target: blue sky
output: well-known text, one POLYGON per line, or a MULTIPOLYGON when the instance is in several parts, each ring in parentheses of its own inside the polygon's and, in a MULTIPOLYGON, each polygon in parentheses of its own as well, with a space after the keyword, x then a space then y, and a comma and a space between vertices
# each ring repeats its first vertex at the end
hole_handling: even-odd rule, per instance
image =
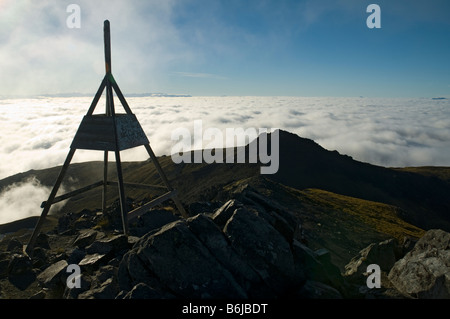
POLYGON ((111 20, 113 73, 124 93, 162 92, 197 95, 251 95, 421 97, 450 96, 450 2, 445 0, 391 0, 387 1, 335 0, 278 1, 272 0, 217 0, 118 1, 0 0, 0 95, 50 94, 76 92, 95 93, 104 73, 103 54, 103 20, 111 20), (381 29, 368 29, 366 7, 373 2, 381 7, 381 29), (80 6, 80 28, 68 28, 66 21, 70 14, 65 10, 71 2, 80 6))

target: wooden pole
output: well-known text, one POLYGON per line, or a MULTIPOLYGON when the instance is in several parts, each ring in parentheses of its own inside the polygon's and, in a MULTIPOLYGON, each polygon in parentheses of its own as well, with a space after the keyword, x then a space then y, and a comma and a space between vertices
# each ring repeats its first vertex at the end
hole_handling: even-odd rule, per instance
POLYGON ((110 97, 109 98, 109 102, 110 112, 113 119, 114 125, 115 149, 116 167, 118 180, 119 196, 124 234, 128 236, 128 223, 127 214, 126 199, 125 195, 123 178, 119 147, 118 142, 118 137, 116 123, 116 118, 114 109, 114 105, 112 97, 112 88, 108 80, 107 83, 107 93, 110 97))
POLYGON ((53 203, 54 198, 55 198, 62 181, 72 159, 76 150, 77 149, 71 148, 62 167, 60 172, 47 201, 45 205, 42 213, 37 223, 30 239, 25 249, 27 254, 31 255, 38 235, 41 229, 43 223, 53 203))
MULTIPOLYGON (((86 116, 91 116, 103 92, 106 87, 106 116, 111 116, 113 119, 113 123, 115 146, 115 153, 118 179, 117 183, 119 190, 119 195, 124 234, 128 236, 128 220, 122 168, 121 164, 119 143, 113 97, 113 88, 116 93, 124 108, 127 114, 132 114, 131 110, 126 101, 111 72, 111 54, 110 31, 110 24, 108 20, 104 20, 104 27, 105 70, 106 74, 102 81, 98 90, 90 106, 86 116)), ((38 235, 42 227, 42 225, 52 205, 56 202, 86 191, 98 186, 103 185, 103 196, 102 211, 106 212, 106 197, 107 187, 110 183, 108 180, 108 151, 104 151, 104 164, 103 181, 90 185, 80 189, 58 197, 56 195, 77 148, 71 147, 69 152, 47 201, 45 201, 42 213, 32 234, 27 246, 25 247, 25 252, 31 255, 38 235)), ((154 164, 164 184, 169 192, 146 204, 145 207, 133 211, 137 216, 150 207, 170 198, 174 201, 179 211, 184 218, 188 216, 177 196, 176 191, 172 189, 167 178, 149 144, 144 145, 154 164)), ((146 185, 132 184, 141 187, 146 185)), ((149 185, 145 187, 156 187, 149 185)), ((161 188, 157 185, 156 188, 161 188)))
POLYGON ((115 93, 116 91, 117 96, 119 99, 127 114, 132 114, 132 112, 121 91, 114 78, 112 74, 110 75, 111 81, 111 85, 113 86, 115 93))
MULTIPOLYGON (((56 197, 54 199, 52 202, 52 205, 62 201, 70 198, 71 197, 78 195, 103 185, 103 181, 100 181, 81 188, 64 194, 56 197)), ((45 201, 41 203, 41 208, 44 208, 47 202, 45 201)))
MULTIPOLYGON (((105 78, 105 86, 109 86, 108 74, 110 74, 111 69, 110 67, 111 63, 110 44, 110 37, 109 22, 107 19, 104 23, 104 31, 105 53, 105 69, 106 73, 105 78)), ((104 215, 106 212, 107 201, 106 199, 107 195, 107 191, 108 181, 107 182, 108 174, 108 152, 106 149, 104 152, 104 166, 103 179, 102 202, 102 211, 104 215)), ((112 96, 108 92, 107 88, 106 97, 106 107, 105 112, 106 116, 111 116, 110 107, 112 96)))
POLYGON ((147 212, 153 207, 169 199, 173 198, 177 196, 177 192, 176 190, 172 190, 156 198, 140 207, 133 210, 128 213, 128 220, 132 220, 137 217, 147 212))
MULTIPOLYGON (((116 164, 118 179, 119 196, 124 234, 128 236, 128 225, 126 201, 120 155, 120 151, 118 143, 118 137, 113 97, 112 84, 115 82, 111 71, 111 55, 110 32, 110 24, 108 20, 104 20, 104 41, 105 51, 106 89, 107 111, 107 115, 113 117, 113 124, 115 144, 115 152, 116 164)), ((107 170, 107 156, 105 153, 104 184, 105 195, 106 197, 107 176, 106 178, 107 170)))
POLYGON ((104 151, 104 164, 103 181, 102 200, 102 211, 104 215, 106 213, 107 199, 106 200, 107 194, 107 189, 108 183, 107 179, 108 171, 108 151, 104 151))
POLYGON ((104 77, 98 90, 96 94, 86 115, 87 116, 88 116, 92 115, 99 100, 106 86, 106 77, 104 77))
MULTIPOLYGON (((148 153, 158 172, 163 182, 169 191, 173 191, 173 188, 171 187, 169 182, 157 159, 149 144, 145 144, 147 145, 144 145, 148 153)), ((183 207, 178 197, 174 196, 172 199, 177 207, 177 208, 181 214, 184 218, 188 218, 189 217, 183 207)))
POLYGON ((110 24, 109 20, 105 20, 104 23, 104 37, 105 57, 105 65, 106 73, 109 74, 111 73, 111 53, 110 34, 110 24))

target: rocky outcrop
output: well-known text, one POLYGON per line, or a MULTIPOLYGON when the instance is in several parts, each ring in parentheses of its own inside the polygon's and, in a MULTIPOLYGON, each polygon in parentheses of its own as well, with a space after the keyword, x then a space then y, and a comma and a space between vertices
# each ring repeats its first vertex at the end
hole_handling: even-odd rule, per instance
POLYGON ((114 218, 85 210, 80 214, 73 214, 71 218, 62 217, 55 231, 40 236, 31 256, 23 254, 21 239, 12 239, 7 243, 5 251, 0 253, 0 280, 6 280, 22 291, 38 286, 40 290, 34 289, 28 298, 131 299, 212 298, 216 299, 277 298, 386 298, 393 297, 434 298, 449 298, 449 233, 437 230, 429 231, 419 242, 407 241, 400 243, 393 239, 369 245, 346 266, 344 276, 332 262, 330 252, 325 249, 313 250, 307 245, 299 218, 277 202, 244 185, 220 206, 216 203, 209 205, 203 202, 192 206, 189 218, 180 219, 169 209, 153 209, 130 224, 130 236, 121 235, 114 218), (382 272, 382 289, 369 289, 366 285, 366 267, 371 264, 378 264, 382 272), (70 264, 77 264, 81 269, 80 287, 70 289, 65 282, 70 274, 67 269, 70 264), (90 227, 81 228, 82 224, 90 227))
POLYGON ((225 298, 231 296, 243 298, 247 297, 244 291, 236 281, 229 271, 219 263, 205 246, 198 240, 185 221, 178 221, 165 226, 157 233, 144 236, 124 258, 119 269, 119 283, 122 288, 132 287, 141 282, 150 282, 145 278, 152 277, 153 281, 160 283, 160 288, 177 296, 187 298, 225 298), (133 263, 140 263, 144 269, 136 274, 133 270, 133 263))
POLYGON ((272 209, 276 204, 265 198, 265 205, 260 205, 261 197, 253 196, 258 202, 252 200, 252 205, 243 203, 236 199, 230 200, 214 212, 198 214, 185 220, 175 221, 143 236, 123 258, 118 269, 118 280, 123 298, 131 298, 144 295, 154 298, 261 298, 292 297, 319 298, 324 296, 342 299, 343 281, 339 271, 323 253, 317 254, 299 242, 294 236, 294 230, 299 222, 286 211, 282 211, 287 217, 278 212, 283 208, 278 204, 276 212, 272 209), (294 226, 285 222, 289 218, 295 221, 294 226))
POLYGON ((376 264, 380 266, 381 271, 388 272, 392 267, 396 261, 402 257, 402 250, 396 239, 390 239, 385 241, 377 243, 373 243, 360 251, 359 255, 354 257, 345 267, 345 271, 344 275, 350 280, 358 283, 365 284, 367 267, 372 264, 376 264))
POLYGON ((36 279, 36 273, 33 269, 31 259, 27 256, 20 254, 14 253, 11 257, 7 268, 8 280, 18 288, 23 290, 36 279))
POLYGON ((245 256, 248 263, 257 273, 264 282, 277 294, 281 294, 287 290, 300 284, 304 279, 301 273, 296 273, 293 254, 288 243, 281 234, 277 231, 267 222, 256 214, 244 208, 234 210, 235 211, 224 227, 223 231, 230 241, 233 248, 238 252, 240 256, 245 256))
POLYGON ((407 238, 400 244, 397 240, 392 239, 377 243, 373 243, 360 251, 359 255, 354 257, 345 267, 344 278, 356 288, 363 298, 389 298, 450 299, 450 233, 437 229, 428 231, 420 240, 416 241, 407 238), (368 289, 366 281, 369 275, 367 266, 374 264, 380 266, 380 288, 368 289))
POLYGON ((435 299, 450 298, 450 233, 438 229, 434 229, 427 232, 416 244, 413 249, 409 252, 401 259, 395 263, 389 273, 389 279, 398 290, 414 298, 427 298, 435 299))
POLYGON ((50 298, 58 297, 62 292, 66 283, 66 271, 68 264, 66 260, 61 260, 46 268, 46 269, 37 276, 37 279, 40 285, 46 290, 43 291, 50 292, 47 294, 43 294, 50 298))

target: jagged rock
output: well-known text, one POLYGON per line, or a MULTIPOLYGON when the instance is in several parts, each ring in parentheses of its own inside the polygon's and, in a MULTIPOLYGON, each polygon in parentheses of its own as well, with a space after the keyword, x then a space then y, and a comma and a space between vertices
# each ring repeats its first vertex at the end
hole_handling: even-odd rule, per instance
POLYGON ((402 241, 401 244, 401 255, 399 259, 406 255, 407 253, 413 249, 418 240, 410 237, 405 236, 402 241))
POLYGON ((100 283, 104 282, 105 281, 110 278, 117 278, 117 267, 110 265, 106 265, 101 267, 100 268, 96 273, 94 280, 95 281, 96 280, 100 283))
MULTIPOLYGON (((297 272, 302 273, 306 279, 312 282, 319 282, 337 288, 344 289, 344 282, 338 267, 331 262, 330 256, 328 251, 322 249, 315 252, 297 240, 294 240, 292 247, 297 272)), ((306 290, 302 293, 304 294, 310 290, 306 290)), ((314 298, 316 296, 309 296, 310 298, 314 298)))
POLYGON ((46 295, 47 295, 45 290, 43 289, 39 291, 30 297, 29 299, 45 299, 46 295))
POLYGON ((65 252, 60 252, 62 253, 53 253, 47 254, 49 260, 49 264, 53 264, 59 261, 63 260, 67 260, 67 256, 65 252))
MULTIPOLYGON (((245 291, 235 280, 228 270, 224 268, 208 250, 189 229, 185 221, 177 221, 163 227, 156 233, 151 233, 143 237, 124 258, 121 263, 122 273, 127 272, 129 276, 137 277, 132 271, 134 267, 131 262, 136 263, 136 255, 138 259, 138 276, 142 278, 157 277, 157 281, 174 293, 181 297, 190 298, 247 298, 245 291), (191 267, 194 262, 195 267, 191 267)), ((133 286, 139 282, 132 283, 127 286, 133 286)), ((140 281, 148 284, 153 287, 148 281, 140 281)))
POLYGON ((295 272, 294 258, 291 252, 289 244, 281 234, 262 218, 244 208, 238 208, 233 214, 226 224, 223 230, 230 240, 234 248, 241 256, 245 256, 248 262, 267 284, 270 287, 278 294, 284 293, 287 289, 300 284, 303 280, 299 274, 295 272))
POLYGON ((66 278, 67 280, 66 272, 68 264, 65 260, 61 260, 46 268, 46 269, 37 276, 37 279, 41 286, 45 287, 50 289, 49 294, 53 297, 59 297, 62 293, 66 284, 66 278))
POLYGON ((295 230, 297 225, 297 221, 289 223, 284 217, 283 217, 278 213, 272 210, 271 210, 266 213, 261 214, 261 216, 265 219, 285 238, 288 243, 292 243, 294 236, 295 230))
MULTIPOLYGON (((101 266, 114 259, 114 256, 118 256, 121 257, 129 247, 128 240, 126 236, 122 234, 106 238, 94 241, 91 245, 87 246, 83 251, 77 254, 78 258, 82 257, 78 264, 85 272, 91 273, 97 269, 101 266)), ((119 264, 119 260, 117 260, 117 265, 119 264)))
POLYGON ((135 226, 131 230, 132 235, 140 237, 153 230, 155 230, 165 225, 174 221, 179 220, 179 217, 173 214, 171 211, 163 209, 153 209, 138 217, 135 226))
POLYGON ((66 298, 70 298, 89 299, 93 298, 110 299, 115 298, 115 295, 119 292, 119 288, 117 280, 117 267, 110 265, 106 265, 100 267, 94 272, 90 274, 84 272, 82 277, 81 286, 79 289, 66 289, 65 294, 66 298))
POLYGON ((345 290, 345 283, 339 269, 331 260, 331 254, 327 249, 323 248, 314 251, 314 255, 322 267, 326 275, 323 282, 336 288, 343 290, 345 290))
POLYGON ((20 275, 25 273, 31 270, 32 268, 32 263, 30 257, 27 256, 22 254, 13 254, 8 266, 8 274, 11 275, 20 275))
POLYGON ((247 210, 253 211, 263 218, 285 237, 285 238, 290 244, 294 238, 295 231, 299 222, 294 216, 281 205, 274 201, 267 198, 246 185, 245 192, 235 194, 236 198, 228 201, 214 213, 212 218, 217 224, 223 228, 234 212, 237 208, 246 207, 247 210))
POLYGON ((75 239, 72 246, 76 246, 80 248, 84 248, 89 245, 93 243, 97 237, 99 233, 97 231, 90 229, 86 229, 88 230, 81 230, 79 234, 75 239))
POLYGON ((77 264, 81 267, 82 271, 86 271, 89 273, 93 272, 96 269, 104 262, 106 258, 106 254, 95 253, 93 254, 88 254, 77 264))
POLYGON ((35 247, 33 250, 32 256, 31 258, 33 267, 36 268, 40 268, 38 269, 44 268, 48 265, 49 259, 47 255, 46 249, 39 247, 35 247))
POLYGON ((77 247, 73 247, 68 251, 66 252, 67 256, 67 260, 68 264, 78 264, 86 255, 87 254, 85 250, 82 250, 77 247))
POLYGON ((231 273, 240 286, 245 289, 250 298, 255 297, 267 297, 273 295, 273 293, 269 287, 265 284, 255 270, 253 270, 243 257, 239 256, 230 244, 228 239, 215 223, 208 217, 203 214, 199 214, 186 220, 189 228, 222 265, 231 273))
POLYGON ((250 198, 258 203, 268 212, 272 215, 275 219, 274 223, 272 225, 278 229, 275 225, 278 221, 276 219, 281 219, 284 224, 282 229, 282 231, 284 227, 291 228, 293 231, 298 223, 296 217, 284 207, 277 202, 271 199, 260 194, 254 190, 248 190, 245 192, 245 196, 250 198))
POLYGON ((165 288, 159 280, 151 273, 149 271, 144 262, 139 257, 137 253, 138 249, 130 251, 124 255, 118 269, 118 281, 120 289, 127 292, 131 290, 136 284, 141 283, 145 283, 155 289, 159 291, 165 291, 165 288))
POLYGON ((62 297, 65 299, 77 299, 80 294, 89 290, 91 287, 92 280, 91 277, 85 274, 81 274, 79 278, 80 282, 80 288, 76 287, 70 288, 66 285, 62 297))
POLYGON ((444 231, 439 229, 434 229, 428 231, 416 244, 413 249, 409 252, 401 259, 396 262, 390 271, 388 277, 394 286, 401 292, 409 295, 415 298, 450 299, 450 233, 444 231))
MULTIPOLYGON (((31 266, 17 268, 21 278, 26 275, 32 278, 38 268, 45 269, 39 276, 38 282, 45 288, 32 298, 119 298, 132 299, 155 298, 282 298, 286 297, 305 298, 346 298, 353 295, 347 291, 348 287, 339 270, 331 261, 330 252, 324 249, 314 251, 298 238, 299 219, 275 201, 247 187, 241 194, 235 193, 235 198, 226 202, 214 212, 214 208, 206 203, 198 203, 191 210, 206 212, 181 220, 169 210, 161 209, 151 210, 130 224, 130 233, 135 236, 125 236, 99 224, 93 229, 82 229, 67 236, 59 234, 61 240, 51 237, 52 248, 35 247, 31 266), (65 284, 67 264, 78 264, 82 268, 81 288, 69 288, 65 284), (50 262, 55 264, 45 268, 50 262), (105 233, 99 231, 100 226, 105 233)), ((401 246, 391 240, 371 245, 355 259, 354 274, 367 271, 364 263, 376 263, 386 270, 412 245, 413 241, 406 241, 401 246)), ((0 276, 9 276, 11 252, 5 252, 0 257, 0 276)), ((438 276, 433 287, 426 293, 435 295, 447 285, 447 276, 438 276)), ((95 217, 85 212, 77 214, 67 227, 71 232, 76 220, 84 218, 94 221, 95 217)), ((371 289, 356 296, 383 298, 371 289)), ((42 236, 44 247, 50 242, 48 236, 42 236)), ((26 284, 18 283, 17 287, 25 287, 34 281, 28 280, 26 284)), ((23 246, 12 242, 11 249, 23 246)), ((357 292, 356 284, 350 287, 357 292)), ((121 226, 120 214, 116 214, 119 221, 121 226)), ((16 262, 20 264, 18 256, 16 262)))
POLYGON ((136 236, 129 236, 127 237, 128 245, 129 247, 133 247, 135 243, 136 244, 139 240, 140 238, 136 236))
POLYGON ((350 280, 356 283, 365 285, 367 274, 367 267, 371 264, 376 264, 380 266, 381 271, 388 273, 394 264, 401 256, 402 249, 396 239, 390 239, 379 243, 373 243, 360 251, 358 256, 355 256, 345 267, 345 271, 344 275, 350 280))
POLYGON ((189 205, 188 210, 190 216, 195 216, 199 214, 206 213, 212 213, 223 205, 219 202, 194 202, 189 205))
POLYGON ((9 242, 7 246, 7 251, 17 253, 22 253, 23 251, 23 245, 18 239, 14 238, 12 238, 9 242))
POLYGON ((229 200, 215 212, 212 218, 217 225, 219 225, 219 227, 223 228, 227 222, 231 217, 236 209, 239 208, 243 207, 243 204, 238 201, 234 199, 230 199, 232 200, 229 200))
POLYGON ((36 277, 35 273, 32 268, 32 264, 31 259, 27 255, 17 254, 13 254, 13 255, 8 265, 8 278, 11 283, 21 290, 26 289, 31 283, 35 281, 36 277))
MULTIPOLYGON (((107 266, 108 265, 115 267, 116 269, 118 268, 123 257, 123 255, 119 254, 118 256, 111 259, 107 262, 107 266)), ((123 252, 124 254, 127 252, 123 252)))
POLYGON ((85 249, 88 254, 92 254, 96 253, 105 255, 109 253, 117 253, 127 249, 128 247, 128 243, 127 236, 120 234, 121 235, 116 235, 109 238, 105 238, 95 241, 91 244, 85 249))
POLYGON ((118 292, 118 288, 117 283, 116 283, 114 278, 108 278, 107 280, 102 283, 99 287, 92 289, 90 289, 78 295, 78 299, 114 299, 118 292))

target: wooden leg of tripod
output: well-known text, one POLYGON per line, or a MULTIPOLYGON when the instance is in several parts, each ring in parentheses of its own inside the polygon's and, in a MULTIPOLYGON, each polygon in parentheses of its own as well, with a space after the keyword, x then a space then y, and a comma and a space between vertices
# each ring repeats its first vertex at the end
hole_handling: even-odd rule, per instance
MULTIPOLYGON (((149 144, 145 144, 147 145, 144 145, 148 153, 158 172, 163 182, 169 191, 173 190, 164 172, 159 164, 159 163, 149 144)), ((185 218, 189 217, 181 203, 177 195, 171 199, 175 202, 175 204, 181 215, 185 218)))

